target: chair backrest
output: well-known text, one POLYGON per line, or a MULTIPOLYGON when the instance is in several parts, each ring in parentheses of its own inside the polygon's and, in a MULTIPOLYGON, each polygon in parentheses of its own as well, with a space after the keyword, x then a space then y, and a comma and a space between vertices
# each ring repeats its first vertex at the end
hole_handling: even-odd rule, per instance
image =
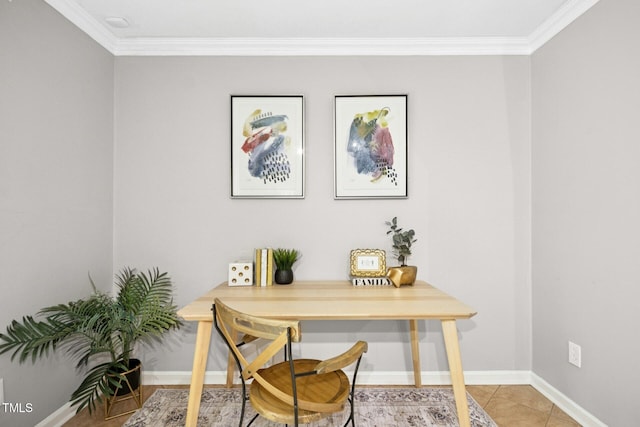
POLYGON ((217 330, 223 337, 240 368, 242 377, 245 381, 253 377, 254 373, 289 343, 300 341, 301 337, 300 325, 299 321, 271 319, 250 315, 236 310, 223 303, 217 297, 214 302, 214 323, 217 330), (248 361, 238 347, 254 337, 263 338, 271 341, 253 361, 248 361), (239 332, 249 339, 237 341, 236 337, 239 332))
MULTIPOLYGON (((241 373, 243 395, 250 400, 257 413, 272 421, 297 425, 301 418, 305 424, 342 410, 347 399, 352 404, 349 419, 353 425, 354 412, 353 407, 356 378, 362 354, 367 351, 367 343, 363 341, 357 342, 348 350, 337 356, 323 361, 312 359, 293 359, 290 344, 301 340, 300 321, 265 318, 241 312, 230 307, 216 297, 213 307, 215 328, 224 340, 231 352, 241 373), (245 357, 239 347, 260 337, 267 341, 255 357, 245 357), (268 362, 284 347, 285 353, 285 361, 267 366, 268 362), (342 368, 354 363, 356 364, 351 386, 342 368), (249 395, 246 388, 248 380, 252 380, 249 395), (239 339, 235 338, 244 335, 239 339)), ((243 403, 240 419, 241 426, 244 418, 245 399, 243 403)))

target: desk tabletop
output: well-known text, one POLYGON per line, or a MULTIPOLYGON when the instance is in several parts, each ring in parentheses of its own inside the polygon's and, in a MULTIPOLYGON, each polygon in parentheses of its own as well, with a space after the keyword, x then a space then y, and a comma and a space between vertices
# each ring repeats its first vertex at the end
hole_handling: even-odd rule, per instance
POLYGON ((402 319, 465 319, 476 315, 475 310, 442 291, 423 281, 417 281, 414 285, 397 288, 393 286, 353 286, 349 280, 340 281, 296 281, 289 285, 275 285, 263 287, 251 286, 229 286, 225 281, 178 311, 178 315, 187 321, 212 321, 212 304, 216 296, 236 310, 259 316, 286 319, 309 320, 402 319))

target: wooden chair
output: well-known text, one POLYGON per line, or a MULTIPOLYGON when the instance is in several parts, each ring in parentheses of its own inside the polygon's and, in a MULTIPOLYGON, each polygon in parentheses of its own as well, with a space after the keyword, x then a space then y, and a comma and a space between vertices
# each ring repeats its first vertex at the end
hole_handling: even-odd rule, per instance
POLYGON ((278 423, 298 425, 312 422, 342 411, 347 400, 350 404, 350 415, 344 425, 350 424, 354 427, 354 397, 356 377, 363 353, 367 351, 367 342, 359 341, 343 354, 324 361, 309 359, 292 359, 291 343, 300 341, 301 337, 299 321, 269 319, 246 314, 233 309, 216 298, 213 307, 215 327, 229 348, 237 364, 242 382, 243 399, 239 427, 243 425, 247 398, 257 413, 247 426, 252 424, 259 415, 278 423), (240 350, 241 346, 258 338, 268 340, 265 347, 253 360, 248 360, 240 350), (284 347, 285 361, 269 366, 264 366, 284 347), (354 363, 355 367, 351 384, 342 369, 354 363), (239 334, 244 335, 240 342, 236 342, 235 337, 239 334))

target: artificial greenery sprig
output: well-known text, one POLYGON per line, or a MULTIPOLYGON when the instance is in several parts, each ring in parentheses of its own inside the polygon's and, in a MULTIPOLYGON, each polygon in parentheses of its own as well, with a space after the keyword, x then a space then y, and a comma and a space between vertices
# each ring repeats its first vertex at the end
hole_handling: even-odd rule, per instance
POLYGON ((406 266, 406 260, 411 254, 411 245, 416 242, 415 235, 415 231, 412 229, 404 231, 402 228, 398 227, 397 221, 397 217, 395 217, 390 221, 384 222, 391 228, 387 231, 387 235, 392 234, 392 246, 397 259, 401 266, 406 266))

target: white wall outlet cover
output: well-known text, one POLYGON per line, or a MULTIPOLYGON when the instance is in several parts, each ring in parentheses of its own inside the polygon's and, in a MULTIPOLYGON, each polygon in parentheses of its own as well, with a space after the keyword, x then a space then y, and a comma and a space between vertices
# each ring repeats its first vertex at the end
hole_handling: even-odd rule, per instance
POLYGON ((569 341, 568 345, 569 347, 569 363, 577 367, 581 367, 581 347, 573 342, 569 341))

